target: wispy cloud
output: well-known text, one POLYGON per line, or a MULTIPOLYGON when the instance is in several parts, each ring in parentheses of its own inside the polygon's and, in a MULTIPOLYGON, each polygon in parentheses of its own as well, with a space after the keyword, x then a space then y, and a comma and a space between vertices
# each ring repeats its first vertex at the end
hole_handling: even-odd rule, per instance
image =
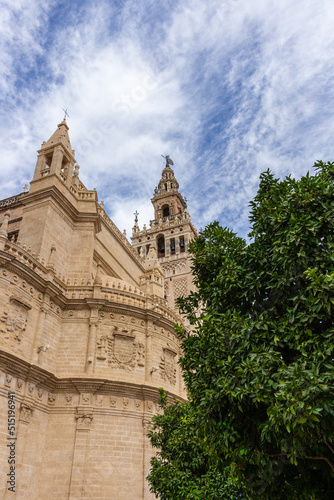
POLYGON ((334 7, 330 0, 297 2, 260 0, 246 3, 239 0, 212 1, 208 4, 198 0, 166 1, 98 2, 87 0, 68 3, 33 0, 29 2, 2 2, 0 59, 2 104, 0 130, 2 157, 0 197, 17 193, 32 177, 37 149, 52 133, 62 118, 62 107, 68 107, 71 142, 81 167, 80 174, 87 187, 96 187, 108 213, 120 227, 130 233, 135 209, 140 210, 139 224, 147 223, 153 215, 150 199, 164 164, 160 154, 170 154, 175 163, 175 172, 182 192, 189 200, 189 210, 196 226, 202 227, 214 218, 245 236, 248 230, 248 202, 255 194, 260 173, 269 167, 279 176, 304 174, 316 159, 333 159, 332 141, 334 126, 331 117, 334 72, 333 29, 334 7))

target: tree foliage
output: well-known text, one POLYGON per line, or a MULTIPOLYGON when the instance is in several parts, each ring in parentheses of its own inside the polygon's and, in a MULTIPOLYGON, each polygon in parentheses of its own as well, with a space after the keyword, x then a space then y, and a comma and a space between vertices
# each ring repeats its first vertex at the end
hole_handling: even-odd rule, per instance
POLYGON ((203 442, 201 434, 197 430, 192 406, 187 403, 182 403, 175 401, 173 405, 167 405, 166 398, 162 390, 162 398, 161 407, 165 413, 154 417, 154 430, 150 434, 151 444, 161 451, 151 460, 152 470, 149 477, 152 491, 159 494, 161 500, 177 499, 182 500, 197 500, 206 499, 215 500, 239 498, 245 488, 229 478, 229 471, 227 467, 218 467, 217 457, 213 455, 215 451, 207 448, 203 442))
POLYGON ((299 180, 288 177, 281 182, 268 171, 261 175, 258 193, 251 203, 250 221, 252 226, 249 243, 215 222, 206 227, 190 245, 193 261, 193 275, 198 291, 179 301, 182 312, 188 317, 193 329, 191 335, 179 326, 184 354, 181 363, 189 394, 189 404, 165 408, 165 416, 157 417, 151 443, 160 447, 160 453, 152 463, 151 482, 161 499, 198 498, 164 494, 163 469, 169 467, 170 481, 188 481, 188 490, 203 478, 202 471, 218 472, 221 486, 232 480, 246 488, 242 498, 309 499, 326 499, 334 496, 334 377, 333 354, 334 324, 334 164, 317 162, 315 176, 306 175, 299 180), (182 447, 186 442, 188 455, 205 464, 204 469, 181 467, 182 447), (177 416, 180 411, 184 412, 182 425, 178 424, 177 416), (172 414, 171 428, 163 427, 172 414), (174 443, 174 449, 168 447, 176 435, 179 441, 174 443))

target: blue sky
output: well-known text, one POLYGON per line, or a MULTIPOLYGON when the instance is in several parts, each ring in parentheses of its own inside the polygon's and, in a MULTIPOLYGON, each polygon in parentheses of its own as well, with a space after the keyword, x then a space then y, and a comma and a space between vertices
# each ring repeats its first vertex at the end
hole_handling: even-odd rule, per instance
POLYGON ((0 198, 16 194, 32 179, 36 158, 36 151, 52 134, 63 117, 62 107, 68 108, 71 143, 80 167, 80 177, 89 189, 96 187, 108 213, 122 231, 125 227, 130 237, 134 218, 133 212, 138 209, 140 227, 154 217, 150 199, 159 180, 164 163, 161 154, 171 156, 181 193, 186 196, 192 221, 199 228, 216 219, 245 238, 249 230, 248 218, 249 202, 256 193, 260 173, 269 168, 279 177, 304 175, 318 159, 334 161, 333 91, 334 87, 334 5, 332 0, 251 0, 212 0, 208 2, 193 0, 92 1, 0 0, 0 145, 1 149, 0 198))

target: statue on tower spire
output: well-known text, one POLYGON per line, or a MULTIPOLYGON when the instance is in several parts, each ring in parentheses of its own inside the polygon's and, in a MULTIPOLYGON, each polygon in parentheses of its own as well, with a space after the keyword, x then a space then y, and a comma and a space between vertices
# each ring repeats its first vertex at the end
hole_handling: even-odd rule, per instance
POLYGON ((174 164, 170 157, 168 156, 170 155, 163 156, 165 155, 161 155, 164 159, 165 157, 166 163, 166 167, 170 165, 173 166, 174 164))

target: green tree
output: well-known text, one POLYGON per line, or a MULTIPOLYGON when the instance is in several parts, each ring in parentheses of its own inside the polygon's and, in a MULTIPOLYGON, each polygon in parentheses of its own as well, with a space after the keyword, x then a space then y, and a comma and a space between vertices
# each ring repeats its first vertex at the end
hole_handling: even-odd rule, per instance
POLYGON ((162 390, 162 399, 161 406, 164 413, 154 417, 154 428, 150 435, 152 445, 159 449, 158 455, 151 460, 152 470, 148 478, 150 482, 152 491, 158 495, 161 500, 177 499, 182 500, 195 500, 208 499, 213 500, 247 498, 243 493, 244 488, 228 477, 230 473, 228 467, 218 466, 219 461, 213 454, 213 450, 208 450, 196 428, 192 405, 175 401, 175 403, 167 406, 166 397, 162 390))
MULTIPOLYGON (((207 462, 210 456, 210 471, 220 471, 224 480, 234 479, 244 485, 251 498, 300 499, 326 499, 334 497, 334 344, 334 263, 334 164, 317 162, 315 176, 306 175, 299 180, 288 177, 281 182, 268 171, 261 175, 259 190, 251 206, 250 219, 252 226, 249 243, 215 222, 204 229, 190 247, 193 259, 193 272, 198 291, 178 303, 192 325, 192 335, 179 327, 184 353, 181 363, 188 390, 191 421, 189 448, 198 441, 190 439, 192 433, 200 443, 197 453, 207 462)), ((151 477, 157 477, 159 468, 172 463, 172 454, 154 462, 151 477)), ((161 423, 152 434, 152 443, 160 446, 162 454, 168 442, 168 434, 154 442, 154 432, 164 432, 161 423)), ((170 474, 174 477, 186 476, 187 471, 177 466, 170 474)), ((153 488, 161 495, 165 486, 156 482, 153 488)), ((181 444, 186 427, 179 427, 181 444)), ((196 498, 173 495, 159 498, 196 498)), ((192 475, 195 483, 200 471, 192 475)))

